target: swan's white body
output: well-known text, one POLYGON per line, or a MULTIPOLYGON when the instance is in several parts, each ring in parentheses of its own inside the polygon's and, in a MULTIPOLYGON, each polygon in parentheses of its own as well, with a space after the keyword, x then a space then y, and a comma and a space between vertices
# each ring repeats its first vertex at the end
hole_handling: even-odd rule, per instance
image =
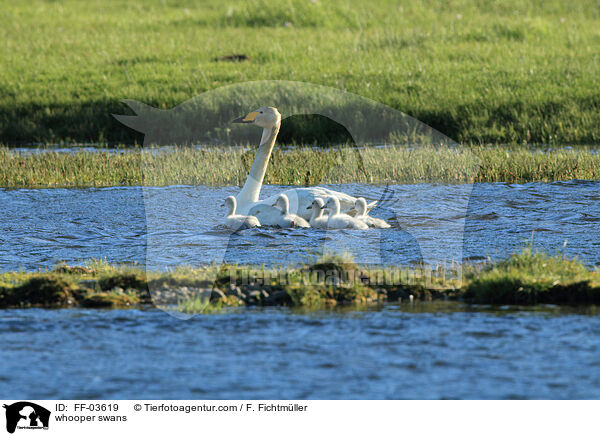
POLYGON ((236 201, 235 197, 231 196, 226 198, 225 202, 225 206, 229 208, 226 216, 224 226, 234 231, 241 230, 254 227, 260 227, 260 223, 258 219, 254 216, 248 216, 240 215, 236 214, 236 201))
POLYGON ((328 216, 323 216, 323 208, 325 204, 322 198, 316 198, 308 209, 311 210, 311 215, 309 221, 310 226, 316 228, 323 229, 327 229, 328 225, 328 216))
MULTIPOLYGON (((259 197, 268 164, 281 123, 281 116, 275 107, 262 107, 232 122, 251 123, 263 127, 263 131, 260 144, 247 179, 242 189, 236 197, 239 214, 248 214, 253 207, 262 204, 270 206, 277 200, 278 194, 259 202, 259 197)), ((326 200, 330 198, 338 198, 341 210, 350 213, 354 213, 355 197, 336 191, 320 187, 307 187, 305 188, 291 188, 282 192, 289 198, 289 210, 291 214, 296 214, 308 221, 311 214, 308 208, 318 196, 326 200)), ((369 210, 376 205, 376 201, 368 205, 369 210)))
MULTIPOLYGON (((240 208, 240 212, 258 216, 255 212, 260 211, 260 217, 261 223, 268 225, 268 223, 263 221, 265 213, 269 213, 269 217, 273 219, 277 219, 277 211, 271 206, 281 194, 286 195, 289 202, 289 213, 297 215, 305 220, 309 220, 311 216, 311 211, 309 208, 315 199, 320 198, 326 200, 330 198, 337 198, 340 204, 341 210, 351 215, 356 213, 354 207, 356 200, 354 197, 341 192, 335 191, 322 187, 308 187, 304 188, 293 188, 285 190, 282 193, 271 196, 266 199, 252 203, 245 209, 240 208)), ((371 207, 376 204, 372 203, 371 207)))
POLYGON ((368 225, 362 221, 348 215, 340 213, 340 204, 337 198, 332 197, 328 199, 323 208, 329 210, 329 216, 327 224, 328 229, 351 229, 364 230, 368 229, 368 225))
MULTIPOLYGON (((289 211, 307 220, 310 220, 311 212, 308 208, 316 198, 321 198, 325 200, 331 198, 337 198, 342 212, 351 214, 356 213, 354 206, 356 199, 348 194, 322 187, 306 187, 302 188, 291 188, 280 192, 288 197, 289 201, 289 211)), ((256 205, 263 204, 269 205, 276 201, 280 194, 276 194, 264 200, 255 202, 251 207, 256 205)), ((376 202, 368 206, 374 207, 376 202)))
POLYGON ((277 198, 276 203, 272 206, 279 211, 279 220, 276 225, 282 228, 299 227, 307 228, 311 226, 309 224, 305 219, 294 214, 289 214, 289 200, 285 194, 280 194, 277 198))
POLYGON ((377 228, 390 228, 391 226, 385 220, 377 218, 372 217, 367 214, 367 205, 366 201, 363 197, 359 197, 356 201, 355 206, 357 213, 355 218, 365 223, 370 227, 377 228))
POLYGON ((261 202, 252 206, 248 212, 248 216, 254 216, 258 218, 262 225, 269 226, 278 226, 282 215, 281 209, 271 205, 261 202))

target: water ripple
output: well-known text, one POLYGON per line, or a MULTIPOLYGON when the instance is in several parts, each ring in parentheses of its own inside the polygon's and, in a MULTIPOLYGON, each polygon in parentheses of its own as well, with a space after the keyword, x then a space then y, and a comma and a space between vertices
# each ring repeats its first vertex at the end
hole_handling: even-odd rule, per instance
POLYGON ((412 306, 392 306, 365 312, 296 313, 286 309, 258 309, 227 312, 216 316, 200 316, 187 321, 178 320, 158 310, 127 310, 101 311, 74 309, 54 310, 7 310, 0 331, 3 348, 3 373, 13 374, 9 380, 0 378, 0 388, 7 396, 93 398, 142 396, 146 398, 254 398, 258 397, 305 398, 600 398, 600 377, 596 370, 600 353, 600 318, 568 309, 530 312, 516 309, 495 311, 452 304, 420 304, 412 306), (20 371, 25 364, 29 371, 20 371))
MULTIPOLYGON (((329 186, 336 189, 373 200, 389 195, 371 214, 391 221, 394 228, 385 231, 373 230, 367 232, 341 231, 251 229, 233 235, 218 226, 223 211, 204 207, 238 191, 235 187, 176 186, 146 189, 146 203, 143 190, 137 187, 74 189, 0 189, 0 202, 3 206, 0 222, 0 270, 23 268, 31 270, 51 266, 61 261, 76 264, 92 257, 118 263, 146 263, 152 267, 162 268, 184 264, 192 265, 223 261, 263 264, 292 264, 305 260, 308 254, 318 255, 324 251, 351 251, 359 262, 381 264, 439 263, 465 260, 500 259, 521 248, 534 235, 534 246, 552 252, 562 248, 566 239, 565 255, 578 257, 590 265, 600 265, 600 236, 600 182, 586 181, 566 182, 514 184, 492 183, 470 185, 451 185, 429 184, 378 186, 354 184, 329 186)), ((263 189, 263 196, 274 194, 285 187, 268 186, 263 189)))

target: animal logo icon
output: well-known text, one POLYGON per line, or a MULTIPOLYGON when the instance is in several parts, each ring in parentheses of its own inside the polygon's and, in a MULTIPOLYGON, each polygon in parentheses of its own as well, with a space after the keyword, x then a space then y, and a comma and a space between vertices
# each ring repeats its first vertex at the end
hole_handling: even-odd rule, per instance
POLYGON ((49 425, 49 421, 51 412, 45 408, 35 403, 25 401, 21 401, 8 405, 4 405, 6 417, 6 428, 9 433, 14 433, 17 428, 22 429, 47 429, 49 425))

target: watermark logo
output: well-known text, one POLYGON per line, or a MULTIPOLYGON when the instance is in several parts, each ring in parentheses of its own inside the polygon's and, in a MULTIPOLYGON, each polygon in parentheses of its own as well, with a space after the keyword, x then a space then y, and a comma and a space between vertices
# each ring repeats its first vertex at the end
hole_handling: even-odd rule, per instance
POLYGON ((14 433, 16 429, 23 430, 27 430, 48 429, 50 416, 51 412, 45 408, 32 402, 21 401, 8 405, 4 405, 6 417, 6 429, 8 433, 14 433))
MULTIPOLYGON (((158 109, 133 100, 125 101, 134 114, 114 115, 122 123, 144 134, 144 144, 140 158, 143 180, 142 190, 147 230, 146 267, 148 271, 173 270, 181 266, 208 267, 192 286, 180 291, 184 299, 188 292, 209 297, 213 288, 223 288, 223 275, 216 266, 240 265, 301 266, 307 259, 323 257, 328 253, 343 256, 348 254, 356 264, 372 267, 426 265, 437 270, 461 263, 463 252, 463 234, 472 183, 480 164, 472 152, 429 126, 391 107, 343 90, 307 83, 284 81, 259 81, 235 84, 203 93, 171 109, 158 109), (318 220, 336 212, 351 222, 357 215, 367 230, 326 226, 318 229, 318 220), (314 220, 311 229, 290 229, 278 224, 281 213, 307 221, 314 220), (225 226, 229 216, 251 216, 261 222, 259 227, 247 220, 240 221, 247 230, 233 231, 225 226), (317 198, 323 201, 321 218, 313 203, 317 198), (339 204, 325 204, 334 196, 339 204), (288 198, 280 202, 281 193, 288 198)), ((164 282, 149 280, 150 292, 156 306, 172 304, 179 298, 164 282)))

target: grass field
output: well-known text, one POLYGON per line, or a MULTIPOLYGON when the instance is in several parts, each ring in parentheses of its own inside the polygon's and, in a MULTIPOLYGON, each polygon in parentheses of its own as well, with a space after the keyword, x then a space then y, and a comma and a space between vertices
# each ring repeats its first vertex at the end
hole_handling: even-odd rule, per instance
MULTIPOLYGON (((135 3, 122 0, 84 1, 73 0, 16 2, 0 0, 0 60, 0 141, 9 144, 70 141, 142 142, 140 135, 114 121, 110 113, 130 113, 120 100, 135 99, 165 110, 206 91, 239 82, 272 79, 312 82, 359 94, 407 113, 462 143, 598 143, 600 136, 600 9, 597 0, 478 1, 470 0, 447 1, 421 0, 402 2, 382 0, 373 3, 356 0, 328 2, 322 0, 244 1, 226 2, 211 0, 202 3, 183 0, 151 0, 135 3), (216 61, 216 57, 242 53, 250 59, 243 61, 216 61)), ((306 123, 290 121, 285 139, 300 138, 306 123)))
POLYGON ((390 302, 410 302, 414 300, 455 300, 478 304, 507 304, 528 305, 541 304, 600 305, 600 290, 599 271, 588 269, 576 259, 567 259, 562 254, 550 255, 533 251, 528 248, 502 262, 485 265, 464 265, 463 269, 432 268, 425 266, 374 268, 366 269, 343 257, 325 257, 297 268, 279 268, 269 269, 259 266, 227 265, 213 265, 202 267, 181 267, 168 272, 146 272, 140 267, 116 266, 94 261, 85 266, 60 265, 50 271, 32 272, 5 272, 0 275, 0 307, 66 307, 80 305, 91 307, 119 307, 143 304, 176 305, 184 312, 207 312, 226 306, 256 306, 275 305, 296 306, 316 309, 329 308, 340 305, 362 307, 390 302))
MULTIPOLYGON (((332 149, 294 148, 288 151, 275 150, 266 173, 265 183, 287 185, 315 185, 329 183, 410 183, 433 182, 446 183, 560 181, 577 179, 596 180, 600 179, 600 153, 585 148, 573 149, 559 148, 543 152, 529 150, 523 147, 502 147, 478 146, 467 148, 444 148, 425 147, 412 149, 403 147, 353 149, 349 148, 332 149), (297 162, 303 162, 302 169, 298 169, 297 162)), ((52 187, 161 186, 182 184, 219 186, 228 185, 242 185, 246 179, 254 156, 255 149, 244 150, 240 148, 208 149, 182 148, 157 150, 153 153, 135 151, 116 153, 107 151, 66 153, 62 152, 16 153, 7 148, 0 148, 0 187, 52 187)))

